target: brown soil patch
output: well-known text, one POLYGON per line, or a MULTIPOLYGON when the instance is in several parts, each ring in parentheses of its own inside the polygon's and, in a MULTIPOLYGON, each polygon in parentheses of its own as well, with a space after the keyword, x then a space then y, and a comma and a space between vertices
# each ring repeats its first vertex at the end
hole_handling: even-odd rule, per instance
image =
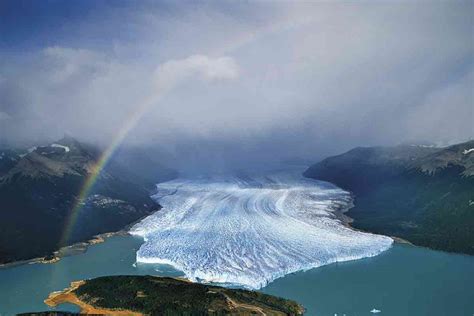
POLYGON ((71 283, 71 287, 67 288, 62 291, 56 292, 51 293, 45 301, 44 301, 48 306, 53 307, 63 303, 70 303, 76 305, 81 309, 81 313, 87 314, 104 315, 136 316, 143 316, 142 313, 126 310, 118 309, 108 309, 96 307, 86 303, 80 300, 73 291, 85 283, 85 281, 76 281, 71 283))

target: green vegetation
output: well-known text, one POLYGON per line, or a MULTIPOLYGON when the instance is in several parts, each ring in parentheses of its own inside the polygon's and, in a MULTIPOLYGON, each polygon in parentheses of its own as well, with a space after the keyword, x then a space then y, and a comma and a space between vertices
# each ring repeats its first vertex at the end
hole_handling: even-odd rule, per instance
MULTIPOLYGON (((11 163, 3 163, 0 175, 0 199, 2 206, 0 213, 0 263, 46 256, 51 257, 52 253, 60 247, 60 240, 80 192, 98 155, 94 150, 70 138, 66 138, 56 143, 69 147, 69 151, 53 146, 39 147, 22 155, 12 156, 11 163)), ((118 167, 112 171, 106 171, 101 174, 90 195, 83 203, 77 216, 77 222, 67 240, 67 244, 88 240, 95 235, 106 232, 116 231, 160 208, 150 197, 147 189, 123 176, 118 167)), ((8 151, 9 156, 16 152, 8 151)))
POLYGON ((19 316, 63 316, 67 315, 76 316, 80 315, 82 314, 77 313, 61 311, 46 311, 42 312, 38 312, 22 313, 16 315, 19 316))
POLYGON ((257 309, 269 315, 300 315, 304 312, 302 306, 292 301, 256 292, 237 289, 230 289, 179 280, 171 278, 147 276, 107 276, 89 280, 74 291, 80 300, 95 307, 111 309, 124 309, 154 315, 229 315, 256 314, 257 309))
POLYGON ((474 254, 474 177, 471 173, 473 169, 474 153, 465 154, 466 150, 474 147, 473 141, 441 149, 411 146, 363 148, 358 148, 339 156, 328 158, 310 168, 305 172, 305 176, 331 182, 355 194, 355 206, 346 214, 354 219, 353 226, 360 229, 382 234, 404 238, 415 244, 441 250, 474 254))

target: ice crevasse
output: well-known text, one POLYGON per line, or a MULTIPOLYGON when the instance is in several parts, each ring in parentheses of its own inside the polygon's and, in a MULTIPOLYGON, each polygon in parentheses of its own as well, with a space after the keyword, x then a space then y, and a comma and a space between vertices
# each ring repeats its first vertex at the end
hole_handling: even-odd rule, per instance
POLYGON ((190 179, 178 179, 157 185, 157 194, 153 196, 164 208, 146 218, 131 229, 132 234, 141 236, 146 240, 137 253, 137 261, 144 263, 163 263, 170 264, 182 271, 190 280, 239 285, 256 290, 277 278, 287 274, 332 263, 374 256, 388 249, 393 241, 389 237, 356 231, 345 226, 336 216, 336 212, 350 207, 352 199, 349 193, 329 183, 303 178, 297 170, 276 172, 254 177, 221 176, 190 179))

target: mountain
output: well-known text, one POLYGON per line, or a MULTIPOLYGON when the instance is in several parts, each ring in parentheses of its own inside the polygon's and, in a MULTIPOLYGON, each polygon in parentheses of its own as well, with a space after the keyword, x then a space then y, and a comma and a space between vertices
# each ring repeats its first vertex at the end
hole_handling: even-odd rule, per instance
POLYGON ((441 250, 474 254, 474 141, 466 142, 443 148, 420 146, 372 147, 356 148, 337 156, 327 158, 305 170, 304 176, 331 182, 355 194, 355 206, 346 214, 354 219, 353 226, 360 229, 403 238, 413 243, 441 250))
POLYGON ((7 148, 3 148, 5 149, 0 149, 0 177, 4 175, 6 173, 13 167, 14 167, 21 157, 21 152, 22 151, 13 149, 7 148))
POLYGON ((107 166, 106 170, 113 173, 118 172, 127 177, 130 181, 141 185, 145 183, 149 189, 154 189, 157 182, 164 182, 176 178, 178 175, 177 171, 161 164, 161 159, 164 155, 152 146, 150 147, 124 147, 116 151, 107 166))
POLYGON ((64 303, 72 303, 81 307, 81 312, 108 313, 121 311, 123 315, 257 315, 302 315, 305 310, 302 306, 293 301, 261 293, 239 289, 232 289, 190 282, 183 280, 165 277, 143 276, 106 276, 84 281, 72 282, 71 287, 61 292, 53 292, 45 302, 52 307, 64 303))
POLYGON ((71 232, 66 240, 66 244, 87 240, 97 234, 120 230, 125 226, 140 219, 158 209, 158 205, 151 199, 147 184, 127 179, 127 170, 118 167, 101 172, 92 190, 85 201, 78 201, 79 192, 90 174, 99 155, 99 151, 93 147, 81 143, 70 137, 66 137, 56 142, 45 146, 34 147, 22 153, 16 150, 0 150, 0 186, 0 263, 47 256, 62 246, 61 241, 70 214, 77 202, 82 203, 71 232))

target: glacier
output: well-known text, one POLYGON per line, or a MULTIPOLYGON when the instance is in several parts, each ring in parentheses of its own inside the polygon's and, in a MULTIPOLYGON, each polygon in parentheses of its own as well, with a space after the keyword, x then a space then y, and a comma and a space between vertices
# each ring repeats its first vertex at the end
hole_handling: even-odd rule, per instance
POLYGON ((344 225, 340 215, 352 205, 352 199, 349 193, 329 183, 303 178, 300 170, 283 170, 256 176, 218 176, 189 179, 178 179, 158 184, 156 194, 152 197, 164 207, 132 227, 130 233, 144 238, 144 242, 137 252, 137 262, 169 264, 180 270, 192 281, 220 283, 224 285, 236 285, 257 290, 272 281, 287 274, 328 264, 374 256, 390 248, 393 240, 388 237, 354 230, 344 225))

